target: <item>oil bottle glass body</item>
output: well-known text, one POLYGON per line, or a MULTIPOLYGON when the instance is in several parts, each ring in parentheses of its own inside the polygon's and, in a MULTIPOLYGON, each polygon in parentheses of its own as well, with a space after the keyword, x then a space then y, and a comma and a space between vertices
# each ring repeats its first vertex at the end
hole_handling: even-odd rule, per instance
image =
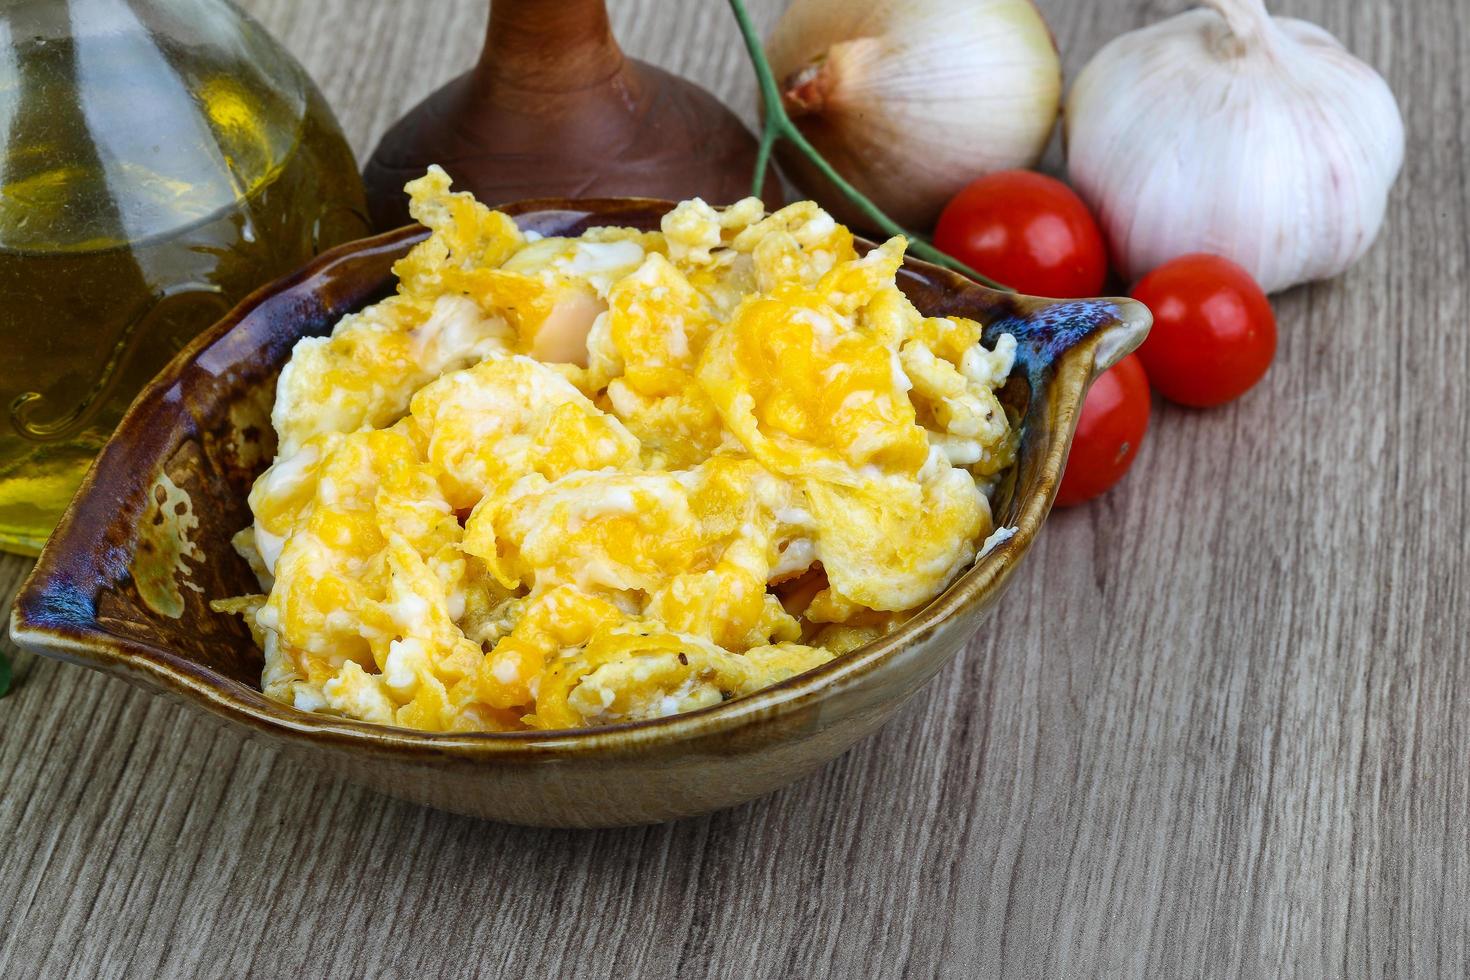
POLYGON ((183 346, 253 288, 294 268, 319 250, 366 233, 362 189, 354 159, 332 114, 303 70, 262 28, 225 0, 0 0, 0 479, 0 549, 38 551, 95 455, 139 389, 183 346))

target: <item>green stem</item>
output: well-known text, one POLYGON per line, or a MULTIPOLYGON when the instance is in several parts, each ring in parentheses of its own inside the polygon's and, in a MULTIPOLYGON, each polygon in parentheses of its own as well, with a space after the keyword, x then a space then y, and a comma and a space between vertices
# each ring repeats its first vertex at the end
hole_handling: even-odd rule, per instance
POLYGON ((901 235, 908 240, 910 253, 933 263, 950 268, 992 288, 1011 291, 1008 287, 987 277, 936 248, 922 237, 907 230, 887 216, 877 205, 839 174, 804 136, 786 112, 777 83, 756 31, 742 0, 728 0, 739 27, 756 75, 764 112, 764 120, 752 185, 754 194, 759 197, 772 148, 779 139, 786 139, 804 156, 866 217, 888 236, 901 235))
POLYGON ((766 174, 774 145, 779 135, 776 129, 768 125, 763 128, 759 144, 757 158, 752 180, 752 196, 763 198, 766 174))

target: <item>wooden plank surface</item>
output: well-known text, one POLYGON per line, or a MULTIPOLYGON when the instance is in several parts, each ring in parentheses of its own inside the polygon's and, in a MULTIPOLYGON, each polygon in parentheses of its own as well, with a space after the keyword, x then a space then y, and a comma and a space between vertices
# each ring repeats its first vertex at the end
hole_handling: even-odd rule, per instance
MULTIPOLYGON (((1463 0, 1279 0, 1274 8, 1321 23, 1386 73, 1408 117, 1409 155, 1380 244, 1348 277, 1279 297, 1282 349, 1267 382, 1239 404, 1204 414, 1162 407, 1127 484, 1094 506, 1055 515, 991 627, 894 723, 816 776, 760 802, 676 825, 603 832, 536 831, 491 825, 394 802, 324 778, 181 709, 79 668, 17 657, 18 690, 0 704, 0 977, 858 977, 1465 977, 1470 970, 1470 569, 1466 480, 1470 424, 1470 248, 1470 14, 1463 0)), ((303 59, 336 109, 361 156, 399 113, 475 57, 485 0, 252 0, 245 5, 303 59)), ((613 0, 614 23, 628 50, 699 80, 749 117, 753 87, 724 5, 716 0, 613 0)), ((1175 0, 1040 0, 1074 73, 1106 38, 1179 9, 1175 0)), ((29 563, 0 557, 0 596, 10 597, 29 563)), ((781 0, 752 3, 763 30, 774 22, 781 0)))

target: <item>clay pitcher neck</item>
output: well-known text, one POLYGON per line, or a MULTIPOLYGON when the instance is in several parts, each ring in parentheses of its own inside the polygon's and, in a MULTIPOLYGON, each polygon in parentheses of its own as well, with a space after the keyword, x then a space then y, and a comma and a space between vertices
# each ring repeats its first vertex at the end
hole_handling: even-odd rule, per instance
POLYGON ((474 71, 475 81, 486 88, 544 92, 572 91, 603 83, 622 69, 625 59, 611 32, 605 0, 492 0, 484 49, 474 71))

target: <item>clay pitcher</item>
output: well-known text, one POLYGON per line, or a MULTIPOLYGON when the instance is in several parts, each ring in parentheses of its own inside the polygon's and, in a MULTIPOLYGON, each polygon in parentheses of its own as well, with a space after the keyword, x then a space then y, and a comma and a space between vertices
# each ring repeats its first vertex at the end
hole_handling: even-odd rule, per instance
MULTIPOLYGON (((409 222, 403 185, 437 162, 453 177, 457 189, 470 191, 490 205, 527 198, 637 196, 678 200, 696 196, 718 205, 749 195, 757 151, 757 141, 733 113, 703 88, 651 65, 625 56, 612 36, 604 0, 492 0, 485 46, 475 67, 433 93, 387 130, 364 171, 371 217, 380 231, 409 222)), ((779 185, 769 170, 765 193, 768 204, 779 203, 779 185)))

